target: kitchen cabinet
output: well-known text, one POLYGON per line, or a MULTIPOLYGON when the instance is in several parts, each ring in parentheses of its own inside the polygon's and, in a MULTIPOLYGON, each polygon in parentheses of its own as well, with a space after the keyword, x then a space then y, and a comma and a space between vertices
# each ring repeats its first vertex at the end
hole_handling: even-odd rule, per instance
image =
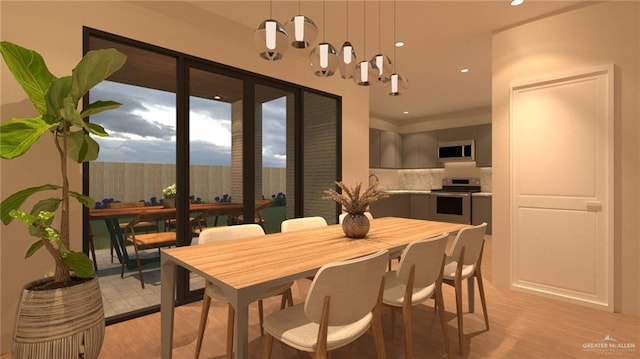
POLYGON ((409 218, 410 212, 410 194, 406 193, 395 194, 391 194, 389 197, 381 199, 371 204, 369 209, 374 218, 385 217, 398 217, 409 218))
POLYGON ((487 228, 486 233, 491 235, 492 231, 492 197, 487 195, 473 195, 472 200, 472 224, 477 225, 486 222, 487 224, 487 228))
POLYGON ((402 147, 403 140, 402 135, 391 131, 383 131, 369 128, 369 168, 403 168, 403 158, 402 147))
POLYGON ((369 168, 380 168, 380 137, 381 131, 377 129, 369 128, 369 168))
POLYGON ((464 127, 460 127, 444 129, 438 131, 438 142, 458 141, 474 139, 476 138, 476 126, 468 126, 464 127))
POLYGON ((492 167, 492 128, 491 124, 487 124, 483 125, 476 126, 476 167, 492 167))
POLYGON ((403 147, 402 151, 403 155, 403 168, 436 168, 443 167, 443 164, 438 161, 437 154, 438 139, 436 130, 428 132, 412 133, 403 135, 403 147))
POLYGON ((410 208, 409 211, 410 218, 428 220, 430 216, 430 194, 410 194, 409 203, 410 208))

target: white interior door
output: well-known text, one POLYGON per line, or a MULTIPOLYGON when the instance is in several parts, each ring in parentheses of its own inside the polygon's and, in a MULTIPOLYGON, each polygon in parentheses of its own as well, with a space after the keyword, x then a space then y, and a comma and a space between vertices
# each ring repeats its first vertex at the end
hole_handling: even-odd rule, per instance
POLYGON ((613 202, 613 66, 590 71, 521 84, 512 87, 511 110, 511 139, 512 263, 512 287, 608 310, 613 310, 613 237, 612 224, 613 202))

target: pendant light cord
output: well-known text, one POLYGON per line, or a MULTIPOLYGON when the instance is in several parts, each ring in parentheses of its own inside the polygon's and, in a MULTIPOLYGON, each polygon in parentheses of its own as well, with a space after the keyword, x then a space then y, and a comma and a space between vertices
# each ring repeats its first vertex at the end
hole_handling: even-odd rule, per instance
POLYGON ((349 5, 348 0, 346 2, 346 39, 348 42, 349 36, 349 5))
POLYGON ((270 13, 269 18, 272 19, 273 19, 272 10, 272 0, 270 0, 270 13))
POLYGON ((325 14, 326 0, 323 0, 323 42, 326 42, 326 25, 325 14))
POLYGON ((364 50, 363 55, 363 59, 366 58, 366 0, 363 0, 363 27, 364 25, 363 32, 363 37, 364 47, 363 45, 364 50))
POLYGON ((378 0, 378 6, 379 24, 379 29, 378 27, 379 33, 379 40, 378 53, 381 54, 381 0, 378 0))
POLYGON ((393 9, 394 15, 394 25, 393 46, 394 58, 393 65, 394 73, 396 73, 397 54, 396 53, 397 45, 396 47, 397 37, 397 19, 396 10, 397 2, 398 1, 394 0, 394 11, 393 9))

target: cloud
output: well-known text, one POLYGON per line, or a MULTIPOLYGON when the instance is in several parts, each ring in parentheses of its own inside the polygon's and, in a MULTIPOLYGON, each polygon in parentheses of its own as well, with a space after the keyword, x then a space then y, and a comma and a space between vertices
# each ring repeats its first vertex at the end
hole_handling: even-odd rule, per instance
MULTIPOLYGON (((175 163, 176 155, 176 112, 175 107, 176 97, 173 93, 106 81, 91 90, 91 102, 98 100, 113 100, 123 104, 117 109, 91 116, 91 121, 104 127, 110 135, 105 138, 95 138, 101 146, 99 161, 108 162, 161 163, 175 163)), ((231 127, 231 104, 218 101, 192 97, 190 101, 190 163, 196 165, 230 165, 231 127)), ((286 101, 282 98, 263 104, 263 167, 286 167, 286 101)))

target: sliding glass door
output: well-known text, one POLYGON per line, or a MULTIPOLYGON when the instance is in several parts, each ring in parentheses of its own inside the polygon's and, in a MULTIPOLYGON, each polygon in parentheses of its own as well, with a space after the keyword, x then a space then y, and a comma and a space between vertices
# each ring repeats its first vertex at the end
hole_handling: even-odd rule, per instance
MULTIPOLYGON (((158 229, 176 231, 177 246, 196 245, 197 227, 225 226, 243 223, 260 223, 267 233, 280 231, 280 222, 287 218, 321 215, 330 223, 336 221, 336 207, 333 202, 322 200, 323 190, 334 186, 334 181, 340 179, 340 98, 332 95, 100 31, 85 28, 85 50, 113 47, 123 52, 129 57, 124 68, 89 94, 90 100, 107 99, 124 103, 120 109, 105 113, 110 117, 91 116, 90 121, 102 124, 112 136, 98 140, 102 148, 99 160, 85 165, 85 193, 100 201, 101 206, 109 201, 144 202, 145 206, 161 205, 163 188, 177 184, 176 219, 168 223, 158 223, 158 229), (209 206, 229 202, 240 210, 202 217, 198 204, 209 206)), ((91 235, 102 244, 98 249, 105 260, 97 264, 102 289, 113 287, 104 293, 107 324, 159 309, 160 271, 157 258, 158 249, 148 251, 143 269, 144 279, 138 275, 135 260, 114 254, 112 263, 110 249, 119 244, 121 252, 133 252, 118 233, 105 230, 105 223, 89 219, 87 214, 85 222, 85 238, 91 235), (120 278, 120 269, 124 263, 124 276, 120 278)), ((181 269, 177 281, 177 302, 182 303, 199 299, 202 294, 202 280, 181 269)), ((131 218, 118 218, 124 223, 131 218)))

